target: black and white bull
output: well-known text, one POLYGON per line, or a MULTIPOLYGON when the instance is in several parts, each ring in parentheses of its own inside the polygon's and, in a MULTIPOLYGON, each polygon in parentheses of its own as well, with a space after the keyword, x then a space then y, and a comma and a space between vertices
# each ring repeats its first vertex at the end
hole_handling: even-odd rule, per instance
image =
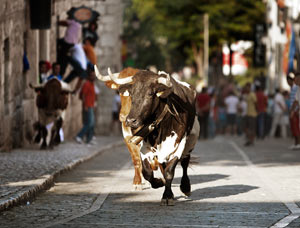
POLYGON ((35 137, 34 142, 39 143, 42 138, 41 150, 47 148, 47 141, 46 141, 48 133, 46 126, 51 123, 53 123, 51 130, 49 145, 50 148, 60 143, 60 138, 59 131, 63 124, 63 122, 65 111, 68 105, 68 96, 71 91, 70 86, 66 83, 55 78, 53 78, 44 84, 36 86, 30 85, 30 87, 34 89, 37 94, 36 100, 36 104, 38 108, 38 121, 34 124, 34 128, 37 132, 37 135, 35 137))
POLYGON ((195 90, 191 88, 189 84, 176 80, 164 72, 155 73, 148 71, 139 71, 134 76, 127 78, 123 82, 119 80, 119 91, 123 96, 127 95, 131 97, 131 108, 126 120, 126 125, 137 130, 134 137, 142 137, 144 141, 141 149, 142 171, 144 178, 150 182, 153 188, 165 187, 161 202, 161 205, 174 205, 174 196, 171 187, 176 165, 180 160, 183 171, 180 188, 185 195, 190 195, 191 189, 190 181, 187 172, 190 159, 190 154, 194 147, 198 139, 199 125, 195 113, 195 98, 196 94, 195 90), (159 167, 164 178, 155 178, 152 170, 157 170, 159 167))

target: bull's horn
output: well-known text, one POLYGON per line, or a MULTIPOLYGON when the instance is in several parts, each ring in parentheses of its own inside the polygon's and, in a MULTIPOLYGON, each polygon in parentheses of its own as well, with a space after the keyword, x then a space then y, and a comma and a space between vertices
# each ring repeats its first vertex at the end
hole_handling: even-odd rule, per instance
POLYGON ((29 87, 33 89, 40 89, 44 87, 44 85, 32 85, 32 83, 29 83, 29 87))
POLYGON ((96 76, 99 80, 106 82, 106 81, 110 81, 111 79, 109 75, 104 76, 100 74, 100 73, 96 65, 94 65, 94 68, 96 76))
POLYGON ((158 79, 158 83, 160 83, 168 87, 172 87, 172 84, 170 79, 170 75, 162 71, 161 71, 157 74, 162 75, 160 74, 164 74, 166 75, 166 79, 165 77, 159 77, 158 79))
POLYGON ((130 83, 134 80, 133 79, 132 80, 133 76, 129 76, 125 78, 118 78, 119 74, 120 73, 114 73, 113 75, 110 69, 111 68, 108 68, 108 72, 111 78, 116 84, 121 85, 130 83))
POLYGON ((73 91, 68 83, 64 82, 65 81, 60 81, 62 89, 63 90, 67 92, 71 92, 69 93, 73 92, 73 91))

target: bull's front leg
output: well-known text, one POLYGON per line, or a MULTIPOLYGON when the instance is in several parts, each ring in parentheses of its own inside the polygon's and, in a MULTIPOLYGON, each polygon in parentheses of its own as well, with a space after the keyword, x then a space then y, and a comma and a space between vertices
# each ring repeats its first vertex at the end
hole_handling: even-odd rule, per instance
POLYGON ((174 196, 171 187, 175 172, 175 168, 177 164, 179 159, 176 157, 169 162, 165 165, 164 166, 163 173, 165 180, 165 190, 163 194, 163 196, 161 200, 161 205, 163 206, 165 205, 170 206, 174 206, 174 196))
POLYGON ((54 139, 52 140, 54 140, 53 143, 55 145, 57 145, 61 143, 60 133, 60 129, 61 129, 63 124, 63 120, 61 117, 56 121, 55 125, 56 123, 56 127, 55 131, 56 130, 54 139))
POLYGON ((142 167, 140 155, 140 146, 129 142, 132 136, 132 133, 130 128, 126 126, 124 122, 122 122, 122 131, 125 143, 130 153, 132 160, 134 166, 135 172, 133 180, 133 186, 134 190, 142 190, 142 176, 141 178, 142 172, 142 167))
POLYGON ((41 135, 42 139, 42 143, 40 147, 40 149, 46 149, 47 147, 47 140, 46 142, 48 132, 45 126, 40 126, 41 135))
POLYGON ((142 179, 141 175, 142 171, 142 166, 140 156, 140 147, 132 143, 129 143, 125 138, 125 142, 130 153, 134 167, 135 172, 133 180, 133 186, 134 190, 142 190, 142 179))
POLYGON ((144 159, 142 162, 142 172, 145 179, 150 182, 152 188, 159 188, 164 186, 165 184, 164 180, 160 178, 159 179, 154 177, 153 171, 149 162, 147 159, 144 159))

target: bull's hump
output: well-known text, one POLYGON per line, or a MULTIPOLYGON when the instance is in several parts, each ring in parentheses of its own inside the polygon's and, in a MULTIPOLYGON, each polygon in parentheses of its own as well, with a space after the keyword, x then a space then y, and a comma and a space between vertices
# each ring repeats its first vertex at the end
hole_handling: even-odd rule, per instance
POLYGON ((140 71, 139 69, 134 69, 136 68, 127 67, 129 68, 126 68, 120 72, 119 77, 120 78, 126 78, 134 75, 140 71))

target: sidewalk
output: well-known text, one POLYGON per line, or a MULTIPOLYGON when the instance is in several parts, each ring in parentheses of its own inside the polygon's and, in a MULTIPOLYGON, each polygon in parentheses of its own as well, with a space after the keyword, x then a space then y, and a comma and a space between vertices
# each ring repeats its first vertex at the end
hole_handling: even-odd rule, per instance
POLYGON ((65 171, 69 170, 81 163, 99 154, 105 150, 111 149, 116 146, 124 145, 123 139, 120 137, 108 137, 98 136, 95 141, 97 144, 89 147, 87 145, 79 144, 74 141, 67 141, 54 148, 53 150, 40 150, 38 145, 34 145, 30 148, 17 149, 6 153, 0 153, 0 212, 13 206, 23 203, 30 203, 30 201, 38 193, 49 188, 53 184, 56 177, 65 171))

